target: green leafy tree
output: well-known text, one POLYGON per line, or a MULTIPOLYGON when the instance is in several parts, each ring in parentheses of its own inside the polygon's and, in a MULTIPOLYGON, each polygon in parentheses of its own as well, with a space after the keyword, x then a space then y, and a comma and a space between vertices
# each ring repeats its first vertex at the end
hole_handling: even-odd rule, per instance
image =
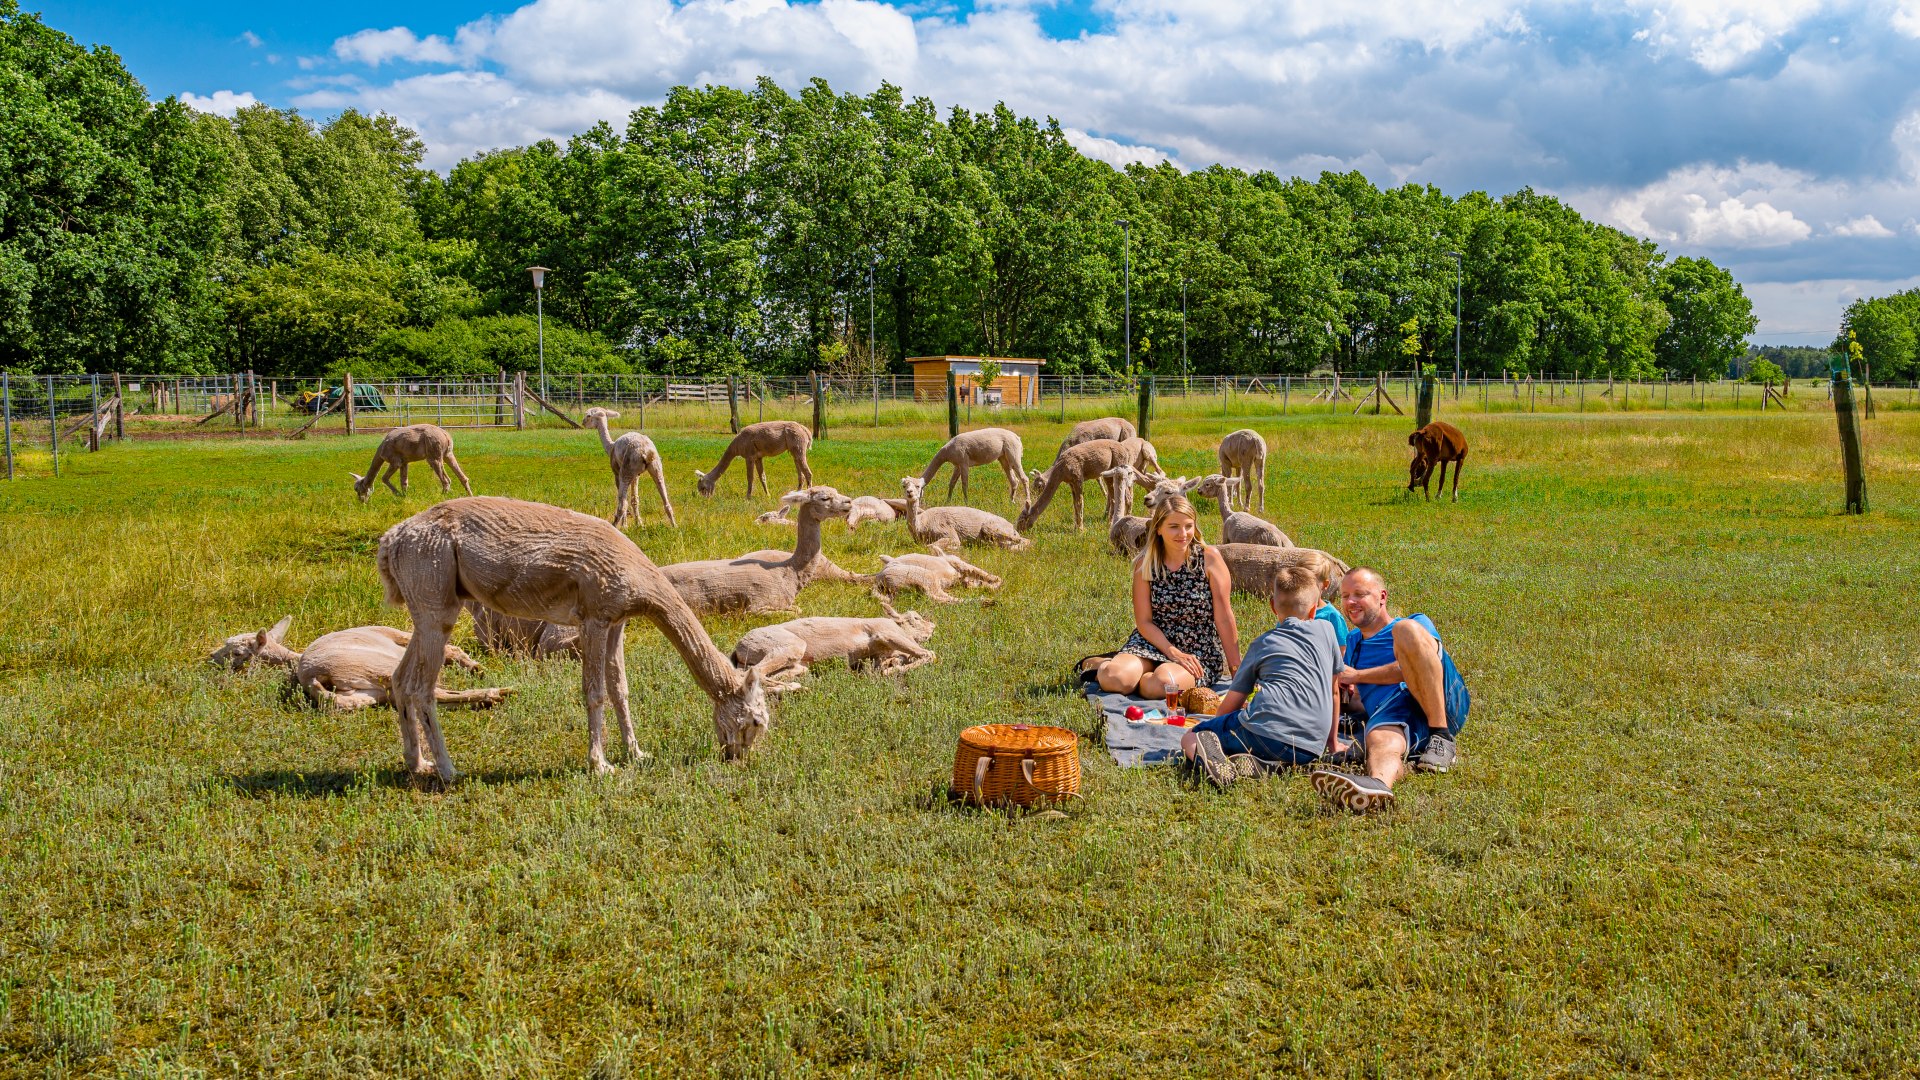
POLYGON ((1672 320, 1655 345, 1659 365, 1673 376, 1715 378, 1725 372, 1729 363, 1746 352, 1745 338, 1758 327, 1751 303, 1730 273, 1709 261, 1681 256, 1660 269, 1658 280, 1659 295, 1672 320))
MULTIPOLYGON (((1870 365, 1872 377, 1883 380, 1911 378, 1920 371, 1916 353, 1920 348, 1920 290, 1910 290, 1884 297, 1860 299, 1850 304, 1842 319, 1842 335, 1833 343, 1836 351, 1845 349, 1848 341, 1857 340, 1864 363, 1870 365)), ((1855 377, 1865 375, 1856 364, 1855 377)))

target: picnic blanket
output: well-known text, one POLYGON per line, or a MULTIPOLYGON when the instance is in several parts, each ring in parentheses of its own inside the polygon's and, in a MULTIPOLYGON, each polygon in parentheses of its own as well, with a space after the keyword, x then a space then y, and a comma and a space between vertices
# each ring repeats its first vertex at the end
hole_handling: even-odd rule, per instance
MULTIPOLYGON (((1181 736, 1190 728, 1147 723, 1135 724, 1127 722, 1124 712, 1129 705, 1138 705, 1143 709, 1164 708, 1164 701, 1102 691, 1097 684, 1088 684, 1085 695, 1101 712, 1106 747, 1118 765, 1125 768, 1179 761, 1181 736)), ((1214 684, 1214 689, 1224 695, 1230 681, 1223 678, 1214 684)))

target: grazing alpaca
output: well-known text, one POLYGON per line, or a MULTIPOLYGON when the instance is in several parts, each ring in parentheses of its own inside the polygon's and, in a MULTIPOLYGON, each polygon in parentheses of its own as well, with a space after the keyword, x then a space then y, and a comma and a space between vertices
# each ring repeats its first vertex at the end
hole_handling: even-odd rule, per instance
POLYGON ((1009 486, 1009 497, 1023 504, 1030 498, 1030 492, 1025 491, 1026 479, 1022 463, 1022 444, 1018 434, 1003 428, 985 428, 958 434, 941 447, 923 471, 921 481, 930 483, 943 465, 952 464, 947 500, 951 504, 954 484, 958 482, 961 488, 963 502, 968 499, 968 475, 971 468, 996 463, 1003 467, 1009 486))
POLYGON ((914 540, 929 547, 936 555, 972 542, 992 544, 1016 551, 1025 550, 1033 543, 1017 531, 1014 525, 1003 518, 986 511, 964 506, 946 506, 924 510, 920 504, 925 482, 917 477, 904 477, 902 483, 907 505, 904 519, 914 540))
POLYGON ((1274 580, 1280 570, 1292 566, 1306 566, 1315 570, 1324 587, 1328 588, 1349 570, 1348 564, 1326 552, 1317 549, 1296 547, 1281 548, 1255 544, 1229 543, 1216 546, 1229 570, 1233 590, 1265 599, 1271 597, 1274 580))
POLYGON ((886 618, 803 618, 752 630, 741 637, 731 654, 735 666, 754 666, 766 672, 769 692, 784 693, 802 689, 799 679, 822 660, 842 658, 855 670, 871 666, 882 674, 901 673, 937 659, 935 654, 922 646, 934 634, 934 623, 916 611, 896 612, 889 605, 886 618))
POLYGON ((1137 432, 1132 422, 1114 416, 1079 422, 1072 428, 1068 437, 1062 442, 1059 453, 1063 453, 1070 447, 1096 439, 1109 439, 1120 442, 1137 437, 1137 432))
MULTIPOLYGON (((288 648, 283 640, 293 618, 288 615, 270 629, 232 636, 207 660, 239 672, 256 662, 289 668, 293 679, 314 703, 349 710, 389 703, 389 683, 411 637, 406 631, 384 626, 359 627, 323 635, 301 652, 288 648)), ((512 692, 511 688, 489 688, 450 692, 435 682, 434 695, 439 704, 489 706, 501 703, 512 692)), ((456 645, 446 644, 443 659, 477 673, 481 666, 456 645)))
POLYGON ((385 464, 385 471, 378 479, 397 495, 402 495, 408 486, 408 465, 414 461, 426 461, 441 483, 444 493, 450 493, 451 484, 445 468, 453 470, 469 497, 473 494, 470 482, 453 455, 451 436, 444 429, 431 424, 417 424, 392 429, 385 434, 375 452, 367 475, 352 474, 354 490, 362 503, 366 502, 381 466, 385 464), (391 480, 397 470, 401 485, 397 489, 391 480))
POLYGON ((763 494, 768 491, 763 460, 786 453, 793 454, 797 475, 796 487, 804 488, 812 485, 812 475, 807 458, 812 436, 806 426, 792 421, 775 420, 745 425, 730 443, 711 472, 695 472, 698 494, 710 497, 716 493, 717 483, 735 457, 744 458, 747 475, 747 496, 752 496, 754 479, 758 477, 763 494))
POLYGON ((1245 510, 1253 509, 1253 500, 1257 497, 1260 512, 1264 513, 1264 473, 1268 450, 1265 440, 1253 429, 1239 429, 1223 437, 1217 451, 1220 473, 1227 477, 1241 479, 1239 508, 1245 510))
POLYGON ((796 597, 801 589, 819 579, 865 582, 869 579, 842 570, 825 557, 821 545, 822 522, 830 518, 847 516, 853 501, 830 487, 820 486, 782 496, 783 504, 797 508, 796 544, 792 551, 762 550, 731 559, 691 561, 659 568, 692 610, 702 614, 730 611, 764 612, 797 610, 796 597))
POLYGON ((1443 492, 1447 491, 1446 464, 1454 462, 1452 500, 1456 502, 1459 476, 1469 449, 1464 434, 1453 425, 1440 421, 1434 421, 1410 434, 1408 442, 1414 449, 1414 457, 1410 467, 1410 478, 1407 490, 1411 491, 1416 483, 1421 485, 1428 500, 1432 497, 1429 489, 1434 465, 1438 463, 1440 475, 1439 480, 1443 492))
POLYGON ((1072 495, 1075 531, 1084 529, 1084 484, 1098 479, 1101 473, 1125 464, 1140 472, 1160 472, 1151 444, 1134 437, 1123 442, 1105 439, 1095 439, 1065 448, 1048 470, 1030 473, 1031 486, 1040 492, 1021 514, 1016 527, 1023 533, 1029 530, 1047 506, 1060 486, 1066 483, 1072 495))
POLYGON ((1102 472, 1100 476, 1107 495, 1109 531, 1109 542, 1116 552, 1129 557, 1137 555, 1145 541, 1149 518, 1124 513, 1131 507, 1133 483, 1140 475, 1132 467, 1123 465, 1102 472))
POLYGON ((616 440, 610 436, 607 420, 621 415, 615 411, 596 407, 587 409, 583 415, 588 424, 597 430, 609 460, 616 486, 616 510, 611 522, 617 528, 623 525, 631 508, 634 522, 642 525, 637 507, 637 484, 642 473, 651 476, 662 500, 665 513, 671 525, 678 526, 668 492, 662 460, 652 439, 638 432, 626 432, 616 440))
POLYGON ((433 770, 446 783, 456 776, 438 721, 432 689, 445 655, 444 647, 467 600, 508 615, 579 627, 590 761, 596 772, 611 771, 604 752, 604 714, 610 699, 630 758, 641 754, 629 708, 623 637, 628 620, 638 615, 657 624, 714 704, 713 721, 726 758, 742 758, 771 721, 762 672, 737 668, 715 646, 670 582, 631 540, 604 520, 557 507, 490 496, 449 500, 396 524, 381 538, 376 561, 388 603, 407 606, 417 628, 391 681, 407 768, 417 775, 433 770))
POLYGON ((483 648, 491 652, 541 659, 557 656, 581 657, 579 628, 505 615, 470 601, 465 607, 472 619, 475 636, 483 648))
POLYGON ((1222 519, 1220 542, 1224 544, 1257 544, 1276 547, 1293 547, 1293 543, 1278 527, 1250 513, 1233 510, 1234 496, 1243 481, 1238 477, 1229 477, 1216 473, 1203 478, 1192 488, 1196 493, 1217 501, 1222 519))
POLYGON ((873 595, 891 610, 890 601, 903 591, 917 588, 935 602, 946 604, 959 603, 960 599, 947 592, 947 587, 970 584, 997 590, 1003 585, 1002 579, 952 554, 908 554, 895 557, 881 556, 884 567, 874 579, 873 595))

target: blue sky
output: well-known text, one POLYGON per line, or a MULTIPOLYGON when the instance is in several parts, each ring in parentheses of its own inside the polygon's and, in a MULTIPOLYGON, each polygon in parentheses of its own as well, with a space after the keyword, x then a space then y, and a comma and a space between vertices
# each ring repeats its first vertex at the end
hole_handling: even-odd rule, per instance
POLYGON ((1596 0, 1572 4, 1504 0, 1384 0, 1347 6, 1322 0, 914 0, 535 0, 491 6, 445 1, 273 8, 225 2, 161 6, 122 0, 83 0, 44 7, 45 20, 83 42, 112 45, 156 98, 170 94, 214 112, 256 100, 321 116, 349 106, 392 113, 421 132, 436 168, 479 150, 566 135, 657 100, 675 83, 746 83, 767 74, 789 87, 818 74, 839 90, 863 92, 884 79, 938 103, 1056 116, 1083 151, 1112 162, 1170 160, 1189 169, 1219 162, 1292 174, 1358 168, 1379 183, 1430 182, 1453 194, 1529 186, 1561 196, 1590 216, 1655 240, 1672 254, 1706 255, 1731 268, 1755 300, 1762 342, 1824 344, 1848 301, 1920 283, 1920 0, 1596 0))

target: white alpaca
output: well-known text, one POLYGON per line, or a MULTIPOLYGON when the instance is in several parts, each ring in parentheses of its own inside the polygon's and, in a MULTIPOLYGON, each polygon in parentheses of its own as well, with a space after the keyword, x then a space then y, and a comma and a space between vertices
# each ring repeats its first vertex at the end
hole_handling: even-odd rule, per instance
POLYGON ((937 659, 934 653, 922 646, 934 634, 934 623, 916 611, 896 612, 889 607, 885 618, 803 618, 748 631, 737 643, 731 655, 736 666, 755 666, 766 672, 770 692, 785 692, 801 689, 800 679, 822 660, 843 657, 854 670, 872 666, 881 674, 901 673, 937 659))
POLYGON ((1239 429, 1224 437, 1216 451, 1220 474, 1241 480, 1239 509, 1251 510, 1256 497, 1260 511, 1264 514, 1264 473, 1268 450, 1266 443, 1259 433, 1251 429, 1239 429))
POLYGON ((797 508, 797 536, 793 551, 763 550, 730 559, 704 560, 671 564, 660 569, 690 607, 701 614, 731 611, 762 612, 797 610, 796 598, 801 589, 819 579, 865 582, 867 578, 849 573, 825 558, 821 542, 822 523, 829 518, 848 516, 853 501, 830 487, 819 486, 782 496, 783 504, 797 508))
POLYGON ((438 723, 432 687, 445 658, 445 647, 465 601, 474 601, 508 615, 579 627, 590 761, 595 771, 610 771, 604 749, 604 714, 610 699, 630 758, 639 759, 640 751, 629 708, 623 637, 628 620, 639 615, 660 628, 714 704, 713 719, 726 758, 742 758, 771 722, 762 672, 737 668, 716 647, 670 582, 633 542, 606 521, 557 507, 502 498, 479 497, 449 500, 394 525, 381 539, 376 560, 388 603, 407 606, 417 627, 391 682, 407 767, 417 775, 433 770, 446 783, 456 775, 438 723))
POLYGON ((884 567, 874 578, 874 596, 891 611, 891 600, 904 590, 917 589, 937 603, 949 604, 962 602, 947 591, 949 586, 978 585, 995 591, 1002 587, 1002 579, 952 554, 922 554, 914 553, 893 557, 881 556, 884 567))
MULTIPOLYGON (((230 636, 207 660, 239 672, 256 663, 288 668, 293 679, 311 701, 346 711, 389 703, 391 678, 411 637, 408 632, 386 626, 366 626, 337 631, 316 639, 303 651, 294 651, 283 643, 293 617, 288 615, 270 629, 230 636)), ((513 692, 510 688, 488 688, 454 692, 439 686, 436 679, 433 695, 440 704, 482 706, 497 705, 513 692)), ((477 673, 482 668, 462 650, 448 642, 443 660, 477 673)))
POLYGON ((917 477, 904 477, 902 483, 907 505, 905 520, 911 536, 937 554, 959 549, 965 543, 995 544, 1017 552, 1031 547, 1032 541, 1020 535, 1013 524, 989 512, 965 506, 946 506, 924 510, 921 503, 925 482, 917 477))
POLYGON ((930 483, 943 465, 952 464, 946 502, 952 503, 953 488, 956 480, 961 488, 963 502, 968 499, 968 476, 971 468, 998 463, 1005 473, 1009 488, 1009 497, 1023 504, 1031 494, 1025 490, 1027 482, 1022 465, 1023 447, 1018 434, 1003 428, 992 427, 959 433, 938 450, 921 475, 922 483, 930 483))
POLYGON ((637 492, 639 477, 644 474, 652 477, 670 524, 678 527, 664 475, 663 462, 652 439, 638 432, 626 432, 616 440, 610 436, 607 420, 621 415, 615 411, 596 407, 587 409, 583 415, 588 424, 597 430, 609 460, 616 486, 616 511, 610 522, 618 528, 624 524, 631 508, 634 522, 640 524, 637 492))

